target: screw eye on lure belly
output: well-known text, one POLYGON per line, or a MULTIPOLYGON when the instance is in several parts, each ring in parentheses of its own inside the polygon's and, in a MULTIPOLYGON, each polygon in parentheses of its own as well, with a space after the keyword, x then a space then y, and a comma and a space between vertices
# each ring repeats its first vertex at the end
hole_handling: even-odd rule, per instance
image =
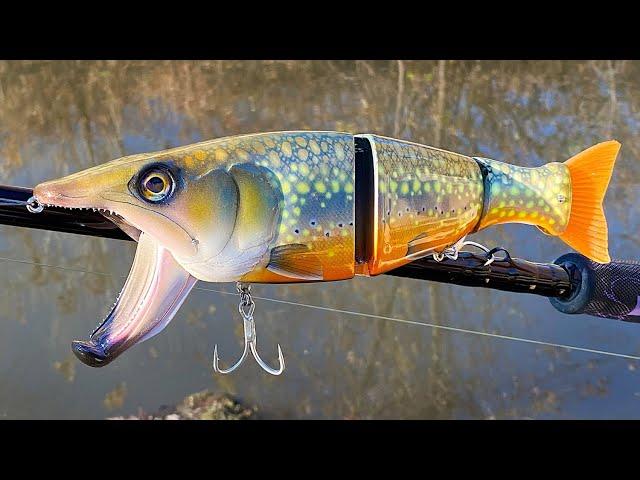
MULTIPOLYGON (((281 374, 284 364, 279 346, 280 368, 271 368, 257 355, 253 312, 245 309, 252 304, 246 284, 331 281, 381 274, 422 257, 440 254, 470 234, 500 223, 523 223, 539 227, 545 234, 557 236, 579 252, 597 262, 609 263, 607 227, 602 204, 620 145, 617 141, 602 142, 561 163, 554 162, 535 168, 524 168, 485 158, 471 157, 427 146, 375 135, 353 135, 348 133, 295 131, 227 137, 157 152, 127 156, 59 179, 38 184, 33 193, 39 205, 99 210, 139 243, 131 270, 112 311, 86 342, 74 341, 73 351, 86 365, 105 366, 130 347, 159 333, 171 320, 197 281, 241 283, 244 295, 240 308, 245 324, 245 350, 241 361, 250 350, 263 368, 273 374, 281 374)), ((234 369, 219 368, 216 349, 214 368, 223 373, 234 369)))

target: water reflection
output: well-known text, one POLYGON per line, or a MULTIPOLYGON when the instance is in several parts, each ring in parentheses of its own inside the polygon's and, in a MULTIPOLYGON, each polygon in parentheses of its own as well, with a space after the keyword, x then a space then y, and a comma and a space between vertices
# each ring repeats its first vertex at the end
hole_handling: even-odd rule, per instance
MULTIPOLYGON (((124 242, 0 226, 0 256, 42 264, 64 266, 67 270, 0 260, 0 416, 10 418, 98 418, 154 410, 196 391, 228 392, 257 409, 261 418, 583 418, 637 417, 640 387, 637 362, 562 349, 530 345, 258 300, 256 320, 265 357, 273 361, 277 342, 282 344, 288 368, 283 377, 269 377, 249 362, 232 376, 213 376, 210 364, 214 342, 231 358, 240 352, 242 335, 235 297, 196 289, 164 333, 134 348, 105 369, 93 370, 70 358, 70 340, 85 337, 106 312, 123 283, 133 257, 134 245, 124 242)), ((319 62, 183 62, 0 62, 0 182, 28 186, 130 153, 161 149, 223 135, 292 129, 342 130, 377 133, 530 166, 565 158, 603 139, 616 138, 623 146, 606 201, 612 257, 639 258, 637 206, 639 170, 640 63, 623 61, 561 62, 339 61, 319 62)), ((382 277, 321 285, 256 286, 257 296, 633 354, 640 354, 640 326, 558 313, 542 298, 382 277)), ((480 233, 475 240, 508 248, 514 255, 547 262, 567 251, 561 242, 524 226, 505 226, 480 233)), ((232 286, 199 284, 203 287, 233 291, 232 286)))

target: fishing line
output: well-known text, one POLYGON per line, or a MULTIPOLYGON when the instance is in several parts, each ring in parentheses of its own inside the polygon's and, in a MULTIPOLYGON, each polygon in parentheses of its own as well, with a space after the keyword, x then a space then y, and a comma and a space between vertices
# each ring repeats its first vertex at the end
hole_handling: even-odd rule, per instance
MULTIPOLYGON (((530 339, 475 330, 415 321, 362 312, 353 311, 296 302, 253 295, 253 298, 270 302, 277 303, 347 315, 358 316, 375 319, 390 321, 402 324, 421 326, 448 331, 488 337, 556 348, 561 348, 595 354, 634 360, 640 360, 640 356, 626 354, 577 346, 530 339)), ((10 262, 63 270, 111 277, 116 275, 104 272, 91 271, 73 267, 69 267, 9 258, 0 256, 0 261, 10 262)), ((237 295, 237 293, 203 287, 195 287, 194 290, 216 293, 224 295, 237 295)), ((120 278, 127 278, 123 274, 120 278)))

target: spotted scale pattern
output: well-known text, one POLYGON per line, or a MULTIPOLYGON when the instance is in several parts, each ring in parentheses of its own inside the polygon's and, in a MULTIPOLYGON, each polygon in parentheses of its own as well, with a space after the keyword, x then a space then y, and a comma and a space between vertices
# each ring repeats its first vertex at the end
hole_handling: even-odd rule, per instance
POLYGON ((537 226, 546 233, 553 235, 561 235, 568 225, 571 202, 571 180, 569 171, 566 165, 554 162, 535 168, 520 167, 485 158, 475 158, 485 168, 485 204, 484 211, 477 230, 504 223, 523 223, 537 226))
POLYGON ((395 268, 434 251, 440 251, 453 244, 473 229, 479 220, 483 202, 483 181, 479 165, 470 157, 430 147, 374 135, 364 135, 371 142, 377 167, 377 216, 375 222, 373 257, 368 264, 368 274, 375 275, 395 268))
MULTIPOLYGON (((246 135, 224 138, 202 143, 190 151, 184 162, 188 168, 205 170, 225 165, 247 162, 266 168, 276 176, 284 198, 280 206, 280 218, 271 248, 287 245, 306 245, 316 261, 321 263, 323 280, 336 280, 350 278, 354 275, 355 240, 354 235, 354 148, 353 135, 335 132, 298 132, 294 131, 246 135)), ((265 258, 254 270, 243 277, 243 281, 260 282, 287 282, 300 280, 276 274, 266 269, 269 258, 265 258)), ((300 261, 308 261, 309 254, 305 254, 306 259, 300 261)))

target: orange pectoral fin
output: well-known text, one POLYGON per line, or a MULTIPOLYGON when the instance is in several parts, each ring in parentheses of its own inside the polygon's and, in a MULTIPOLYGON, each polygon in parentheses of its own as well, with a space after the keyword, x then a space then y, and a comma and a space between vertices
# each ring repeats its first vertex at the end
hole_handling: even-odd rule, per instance
POLYGON ((322 266, 316 253, 311 252, 308 246, 301 244, 286 244, 272 248, 270 259, 266 269, 272 272, 283 276, 302 280, 313 281, 318 281, 323 280, 323 275, 322 266))

